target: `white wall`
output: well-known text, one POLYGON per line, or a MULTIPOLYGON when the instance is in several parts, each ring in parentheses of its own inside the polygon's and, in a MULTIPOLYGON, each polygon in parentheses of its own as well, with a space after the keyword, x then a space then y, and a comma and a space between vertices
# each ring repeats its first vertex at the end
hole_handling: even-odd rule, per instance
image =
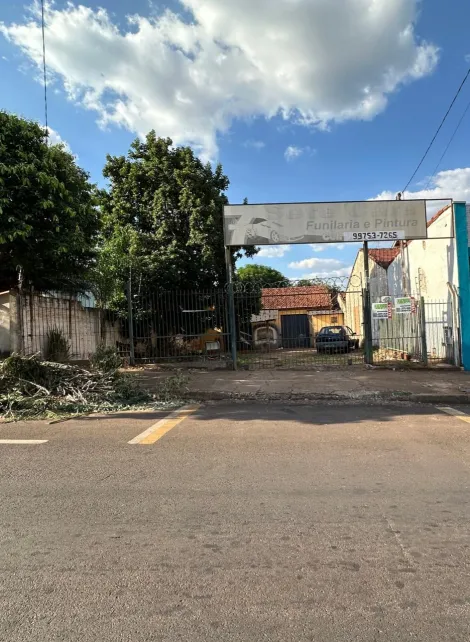
POLYGON ((459 285, 455 238, 451 238, 453 234, 453 212, 451 206, 437 218, 428 228, 428 240, 413 240, 404 248, 403 255, 399 254, 388 269, 389 292, 394 296, 411 295, 422 297, 425 301, 427 348, 428 354, 432 359, 448 359, 447 328, 452 327, 454 350, 458 352, 458 301, 454 297, 448 283, 452 284, 457 290, 459 285))
POLYGON ((21 323, 18 323, 17 306, 12 304, 17 298, 7 293, 0 296, 0 353, 14 351, 20 349, 19 338, 20 332, 22 336, 23 349, 26 354, 40 353, 44 355, 47 343, 47 337, 50 330, 55 327, 60 330, 69 343, 72 360, 87 360, 96 350, 100 343, 116 347, 116 343, 122 340, 119 333, 119 324, 105 321, 102 333, 100 327, 101 322, 100 309, 85 307, 77 300, 55 296, 34 295, 32 298, 26 295, 22 297, 21 323))
POLYGON ((0 294, 0 355, 6 353, 10 353, 10 296, 9 292, 0 294))
POLYGON ((452 209, 450 206, 428 229, 428 239, 411 241, 404 249, 403 255, 399 254, 388 269, 388 283, 391 296, 412 295, 419 295, 428 300, 447 300, 449 296, 448 281, 458 288, 458 273, 455 238, 451 238, 453 232, 452 209))
MULTIPOLYGON (((345 316, 345 325, 349 326, 362 338, 364 337, 362 288, 365 288, 365 280, 363 250, 359 250, 353 268, 346 293, 345 316)), ((371 303, 379 302, 382 297, 389 294, 387 271, 379 265, 369 256, 369 267, 371 303)), ((372 332, 374 346, 378 343, 379 330, 377 324, 372 324, 372 332)))

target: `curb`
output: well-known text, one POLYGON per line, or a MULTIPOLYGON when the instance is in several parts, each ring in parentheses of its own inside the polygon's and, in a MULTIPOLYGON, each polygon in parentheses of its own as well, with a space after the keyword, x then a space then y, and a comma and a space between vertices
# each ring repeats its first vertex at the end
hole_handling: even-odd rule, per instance
POLYGON ((342 394, 336 393, 312 393, 308 392, 302 393, 266 393, 262 392, 242 393, 223 391, 197 391, 185 391, 180 397, 200 402, 223 401, 252 401, 265 403, 282 401, 315 402, 330 402, 335 401, 343 403, 356 403, 360 402, 373 403, 381 402, 394 403, 412 403, 442 405, 451 405, 470 404, 470 394, 408 393, 400 391, 385 392, 381 391, 372 391, 357 393, 342 394))

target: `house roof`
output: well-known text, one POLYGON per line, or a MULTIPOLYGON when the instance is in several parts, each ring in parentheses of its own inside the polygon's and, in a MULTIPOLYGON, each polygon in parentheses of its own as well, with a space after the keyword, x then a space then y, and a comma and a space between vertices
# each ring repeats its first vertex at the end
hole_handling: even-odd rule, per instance
POLYGON ((452 205, 449 204, 447 205, 436 213, 427 223, 427 227, 429 227, 452 205))
MULTIPOLYGON (((445 213, 451 206, 451 204, 448 204, 437 212, 432 218, 427 221, 427 228, 429 228, 435 221, 439 219, 441 215, 445 213)), ((407 241, 396 241, 394 247, 399 247, 402 242, 403 246, 404 247, 408 247, 413 240, 414 239, 407 241)))
POLYGON ((316 285, 318 286, 302 286, 283 288, 262 289, 262 308, 272 310, 299 309, 332 309, 334 307, 333 295, 326 286, 316 285))
POLYGON ((385 269, 387 269, 389 266, 400 252, 400 247, 394 247, 392 248, 375 248, 369 249, 368 253, 370 258, 373 259, 376 264, 385 269))

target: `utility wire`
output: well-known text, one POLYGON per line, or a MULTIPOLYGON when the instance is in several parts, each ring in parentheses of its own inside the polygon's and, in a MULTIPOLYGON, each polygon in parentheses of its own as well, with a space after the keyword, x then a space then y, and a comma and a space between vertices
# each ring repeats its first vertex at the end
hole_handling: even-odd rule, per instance
POLYGON ((404 193, 416 175, 428 154, 441 129, 445 122, 449 114, 461 91, 466 81, 470 74, 470 68, 469 68, 447 111, 438 128, 425 152, 414 172, 406 185, 402 191, 404 193))
POLYGON ((427 184, 425 189, 427 190, 431 184, 445 156, 457 133, 467 113, 470 108, 470 101, 469 101, 456 127, 455 128, 453 133, 446 147, 427 184))
POLYGON ((46 61, 45 32, 45 17, 44 0, 41 0, 41 19, 42 37, 43 59, 43 71, 44 93, 45 124, 46 130, 46 143, 49 137, 48 122, 48 116, 47 93, 47 84, 46 61))

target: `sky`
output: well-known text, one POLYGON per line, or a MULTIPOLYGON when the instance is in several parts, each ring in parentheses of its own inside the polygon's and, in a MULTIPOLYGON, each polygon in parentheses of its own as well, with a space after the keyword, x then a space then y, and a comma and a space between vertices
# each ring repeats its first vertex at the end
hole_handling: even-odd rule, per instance
MULTIPOLYGON (((231 183, 228 195, 231 203, 240 203, 246 196, 250 203, 361 200, 392 197, 407 184, 470 65, 470 3, 466 0, 319 0, 167 0, 158 3, 145 0, 86 0, 82 3, 57 1, 46 4, 46 50, 49 86, 48 110, 52 139, 66 143, 95 182, 103 185, 102 170, 107 154, 125 154, 132 140, 152 129, 179 144, 190 144, 202 159, 222 163, 231 183)), ((41 83, 42 48, 39 3, 2 3, 0 7, 0 108, 44 123, 44 92, 41 83)), ((451 198, 470 201, 470 109, 441 162, 441 157, 470 100, 469 79, 429 154, 404 196, 411 198, 451 198)), ((295 245, 263 248, 254 260, 280 270, 290 278, 347 275, 358 249, 353 244, 320 245, 295 245)))

